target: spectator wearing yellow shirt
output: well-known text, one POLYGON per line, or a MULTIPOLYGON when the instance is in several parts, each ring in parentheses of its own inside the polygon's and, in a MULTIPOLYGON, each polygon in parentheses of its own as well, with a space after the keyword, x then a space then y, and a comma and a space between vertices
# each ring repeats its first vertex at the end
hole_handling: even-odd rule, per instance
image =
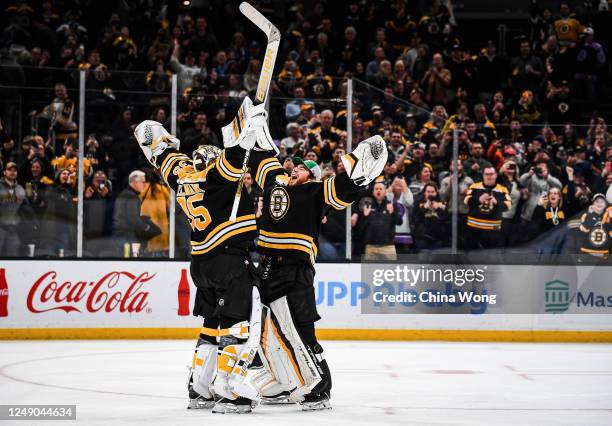
POLYGON ((169 245, 169 216, 168 211, 170 199, 170 193, 168 188, 161 183, 160 175, 154 170, 150 169, 146 171, 146 183, 140 197, 142 201, 140 216, 148 216, 155 225, 160 228, 161 234, 149 239, 145 251, 146 255, 154 257, 162 256, 168 251, 169 245))
MULTIPOLYGON (((63 155, 52 160, 51 163, 55 170, 67 169, 72 176, 76 177, 78 166, 78 151, 75 147, 75 142, 69 138, 64 144, 64 155, 63 155)), ((84 157, 84 178, 91 176, 92 172, 91 161, 84 157)), ((77 179, 72 179, 75 184, 77 179)))
POLYGON ((554 21, 554 29, 561 45, 568 45, 573 46, 578 42, 579 36, 582 32, 584 28, 582 24, 576 19, 574 14, 572 13, 568 4, 566 3, 561 3, 560 8, 560 18, 554 21))

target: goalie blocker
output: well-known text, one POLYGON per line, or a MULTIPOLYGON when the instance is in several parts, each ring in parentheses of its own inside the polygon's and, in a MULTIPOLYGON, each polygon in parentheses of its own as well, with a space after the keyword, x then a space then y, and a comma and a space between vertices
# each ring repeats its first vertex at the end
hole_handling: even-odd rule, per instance
POLYGON ((290 391, 290 400, 301 403, 304 410, 310 410, 330 408, 329 400, 332 383, 331 375, 321 346, 316 339, 314 323, 320 318, 317 312, 314 289, 314 265, 318 249, 318 238, 325 209, 332 208, 338 210, 344 209, 361 196, 362 188, 381 174, 388 155, 384 141, 379 135, 365 140, 351 153, 341 158, 347 172, 319 182, 316 163, 296 159, 296 165, 290 176, 278 176, 264 189, 264 206, 260 223, 260 235, 258 241, 258 250, 262 255, 260 266, 262 299, 270 308, 264 323, 262 342, 262 349, 264 368, 253 372, 252 382, 266 397, 290 391))

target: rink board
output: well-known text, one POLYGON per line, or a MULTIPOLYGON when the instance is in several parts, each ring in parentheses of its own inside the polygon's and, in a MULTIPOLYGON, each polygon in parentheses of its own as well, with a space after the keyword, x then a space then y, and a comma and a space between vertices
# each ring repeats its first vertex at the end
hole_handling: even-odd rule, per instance
MULTIPOLYGON (((111 261, 0 261, 0 268, 4 268, 8 287, 8 315, 0 318, 0 339, 112 339, 195 338, 201 323, 199 319, 188 315, 179 315, 178 287, 182 270, 189 271, 189 264, 184 262, 111 261)), ((319 264, 317 268, 315 283, 318 310, 322 318, 318 325, 321 339, 378 340, 514 341, 553 342, 612 342, 612 306, 585 307, 577 314, 456 314, 390 314, 382 315, 362 314, 360 306, 361 298, 366 297, 362 283, 360 264, 319 264)), ((515 267, 517 275, 524 266, 508 266, 510 277, 515 267)), ((193 303, 195 292, 192 285, 190 293, 190 307, 193 303)), ((609 282, 605 287, 609 287, 612 296, 612 286, 609 282)))

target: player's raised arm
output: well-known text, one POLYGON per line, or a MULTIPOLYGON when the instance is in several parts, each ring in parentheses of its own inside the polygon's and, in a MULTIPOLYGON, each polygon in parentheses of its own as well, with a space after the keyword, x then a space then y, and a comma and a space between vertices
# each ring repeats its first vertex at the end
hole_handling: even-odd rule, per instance
POLYGON ((231 172, 233 177, 239 177, 243 161, 247 151, 251 150, 248 165, 253 173, 253 178, 262 189, 280 173, 285 174, 277 157, 279 151, 270 134, 267 124, 267 114, 264 103, 254 106, 250 98, 245 97, 236 117, 226 126, 222 130, 225 150, 222 159, 222 165, 226 174, 231 172))
POLYGON ((176 136, 172 135, 158 122, 150 120, 145 120, 138 125, 134 132, 135 137, 143 153, 147 159, 153 166, 159 170, 164 180, 173 190, 177 191, 179 175, 184 175, 195 172, 191 159, 186 155, 178 151, 180 146, 180 141, 176 136))
POLYGON ((341 173, 336 176, 323 181, 324 187, 323 195, 325 204, 330 206, 337 210, 343 209, 350 205, 360 194, 360 187, 366 186, 381 174, 388 157, 387 149, 384 141, 380 136, 376 135, 361 142, 354 151, 341 157, 346 173, 341 173))

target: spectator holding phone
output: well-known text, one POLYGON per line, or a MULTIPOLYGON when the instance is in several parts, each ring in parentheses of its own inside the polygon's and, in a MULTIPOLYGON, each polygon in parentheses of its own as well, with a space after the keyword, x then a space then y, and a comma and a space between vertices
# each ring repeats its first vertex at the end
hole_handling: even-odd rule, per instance
POLYGON ((402 223, 402 219, 394 207, 393 202, 388 201, 386 196, 387 190, 383 181, 378 181, 374 183, 372 191, 372 197, 366 197, 359 202, 360 209, 358 213, 353 213, 352 220, 353 227, 357 227, 362 237, 365 248, 365 259, 370 260, 396 260, 397 254, 394 242, 396 226, 402 223))
POLYGON ((406 253, 412 244, 410 221, 411 212, 414 204, 414 197, 403 176, 399 175, 394 178, 391 185, 387 190, 387 200, 393 202, 394 209, 397 209, 398 214, 402 219, 402 223, 397 225, 395 229, 395 244, 397 253, 406 253))
POLYGON ((91 256, 108 254, 108 250, 112 250, 105 239, 110 236, 112 225, 112 212, 113 202, 112 198, 111 183, 108 179, 106 174, 102 169, 95 172, 90 184, 85 190, 84 195, 83 215, 84 237, 84 244, 86 252, 91 256))
POLYGON ((448 243, 448 223, 449 215, 446 204, 440 201, 437 185, 432 182, 428 182, 424 187, 422 193, 421 201, 415 206, 413 219, 414 225, 414 229, 415 247, 420 250, 431 250, 443 247, 448 243))
POLYGON ((472 184, 469 189, 465 201, 469 208, 467 219, 468 240, 468 248, 496 248, 501 246, 503 242, 502 225, 502 214, 511 207, 511 201, 507 188, 497 182, 498 175, 494 167, 490 166, 483 169, 483 181, 472 184))
POLYGON ((544 161, 538 162, 519 178, 519 183, 521 187, 528 189, 528 197, 522 211, 522 217, 526 222, 531 222, 534 211, 542 195, 548 191, 552 187, 562 188, 561 182, 556 178, 549 174, 548 164, 544 161))

